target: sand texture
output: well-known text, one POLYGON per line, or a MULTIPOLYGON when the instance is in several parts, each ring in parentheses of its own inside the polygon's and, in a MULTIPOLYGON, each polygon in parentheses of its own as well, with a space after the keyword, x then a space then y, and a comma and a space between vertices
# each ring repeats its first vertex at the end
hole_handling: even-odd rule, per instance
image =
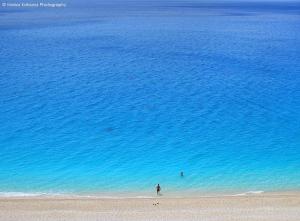
POLYGON ((157 221, 161 220, 168 221, 232 221, 300 221, 300 193, 281 194, 263 194, 251 196, 229 196, 209 197, 187 198, 147 198, 143 199, 139 198, 108 199, 92 198, 50 198, 0 198, 0 220, 3 221, 100 221, 119 221, 123 220, 140 221, 157 221))

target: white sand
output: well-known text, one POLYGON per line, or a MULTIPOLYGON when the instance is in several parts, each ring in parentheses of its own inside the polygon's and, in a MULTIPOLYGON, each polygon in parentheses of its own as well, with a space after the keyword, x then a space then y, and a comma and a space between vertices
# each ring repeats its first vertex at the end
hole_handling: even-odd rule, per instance
POLYGON ((229 196, 209 197, 187 198, 154 198, 142 199, 138 198, 118 199, 76 198, 12 198, 0 198, 0 221, 88 221, 119 221, 123 220, 138 221, 158 221, 162 220, 167 221, 240 221, 300 221, 300 193, 295 192, 293 193, 284 193, 262 194, 250 196, 229 196), (156 203, 160 203, 157 205, 152 205, 156 203))

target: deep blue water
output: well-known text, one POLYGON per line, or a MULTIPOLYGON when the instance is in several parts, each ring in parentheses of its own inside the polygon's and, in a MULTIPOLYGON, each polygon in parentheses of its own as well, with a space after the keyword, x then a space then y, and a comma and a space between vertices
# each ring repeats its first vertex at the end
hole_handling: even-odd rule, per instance
POLYGON ((260 190, 295 190, 300 188, 300 6, 298 2, 273 3, 202 3, 198 1, 152 2, 109 3, 71 4, 65 9, 38 9, 0 8, 0 192, 92 193, 115 192, 152 192, 156 184, 160 183, 165 194, 183 190, 233 192, 260 190), (184 179, 179 176, 180 170, 184 172, 184 179))

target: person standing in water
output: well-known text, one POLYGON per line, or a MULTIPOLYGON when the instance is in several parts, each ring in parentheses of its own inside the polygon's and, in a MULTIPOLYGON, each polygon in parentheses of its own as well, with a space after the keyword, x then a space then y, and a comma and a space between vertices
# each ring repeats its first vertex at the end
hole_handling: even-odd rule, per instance
POLYGON ((157 195, 160 195, 160 192, 161 188, 159 184, 156 186, 157 195))

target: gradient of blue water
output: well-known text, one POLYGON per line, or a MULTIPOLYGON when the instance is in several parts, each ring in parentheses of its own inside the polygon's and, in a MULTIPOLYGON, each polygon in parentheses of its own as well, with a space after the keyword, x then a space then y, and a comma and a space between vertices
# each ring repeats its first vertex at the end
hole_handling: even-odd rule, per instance
POLYGON ((1 10, 0 35, 0 192, 65 192, 88 193, 123 191, 151 191, 156 183, 160 183, 164 190, 175 191, 185 188, 202 191, 232 191, 300 189, 300 28, 299 3, 210 4, 177 2, 161 2, 126 5, 110 5, 81 8, 74 6, 61 10, 1 10), (183 179, 178 176, 181 170, 186 174, 183 179))

